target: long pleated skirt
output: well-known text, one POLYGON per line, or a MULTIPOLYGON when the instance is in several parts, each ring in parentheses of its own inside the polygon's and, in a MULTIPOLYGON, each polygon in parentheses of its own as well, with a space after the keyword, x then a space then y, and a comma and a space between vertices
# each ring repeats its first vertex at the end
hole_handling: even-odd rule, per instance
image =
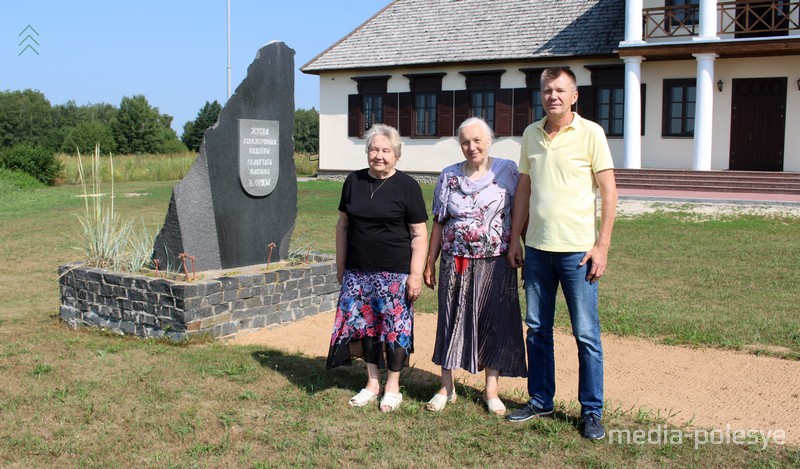
POLYGON ((527 376, 521 312, 519 302, 517 271, 510 266, 504 256, 479 259, 458 258, 443 252, 440 262, 438 293, 439 308, 435 348, 432 362, 447 369, 461 368, 475 374, 485 368, 500 370, 500 376, 523 377, 527 376))

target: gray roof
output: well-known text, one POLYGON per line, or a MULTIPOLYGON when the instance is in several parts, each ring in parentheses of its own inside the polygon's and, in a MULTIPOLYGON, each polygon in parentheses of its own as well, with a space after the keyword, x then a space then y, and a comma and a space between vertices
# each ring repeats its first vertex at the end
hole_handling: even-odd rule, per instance
POLYGON ((359 27, 301 67, 302 72, 311 73, 339 70, 372 69, 402 66, 417 66, 472 62, 490 62, 585 56, 614 56, 624 35, 625 0, 395 0, 359 27))

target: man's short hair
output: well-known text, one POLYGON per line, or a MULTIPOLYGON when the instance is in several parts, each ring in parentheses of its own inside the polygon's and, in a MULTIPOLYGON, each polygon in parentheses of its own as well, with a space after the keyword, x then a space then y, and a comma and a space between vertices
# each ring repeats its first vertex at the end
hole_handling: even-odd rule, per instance
POLYGON ((571 81, 575 89, 577 90, 577 80, 575 75, 569 67, 559 66, 561 67, 555 67, 547 68, 542 72, 540 80, 542 84, 546 81, 551 81, 556 79, 563 75, 567 75, 571 81))

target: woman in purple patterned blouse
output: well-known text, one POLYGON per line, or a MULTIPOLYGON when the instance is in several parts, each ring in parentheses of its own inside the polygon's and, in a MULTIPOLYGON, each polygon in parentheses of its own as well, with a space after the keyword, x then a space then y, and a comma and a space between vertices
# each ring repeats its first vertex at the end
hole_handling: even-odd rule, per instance
POLYGON ((490 128, 481 118, 469 118, 460 126, 458 134, 465 161, 449 166, 442 171, 436 182, 433 206, 434 220, 424 275, 425 284, 432 289, 436 285, 435 262, 441 253, 439 273, 439 313, 433 361, 442 367, 441 388, 425 407, 432 411, 440 411, 456 399, 452 370, 459 368, 475 373, 485 369, 485 386, 483 398, 490 413, 502 416, 506 408, 498 396, 498 381, 500 376, 527 377, 516 271, 506 260, 510 232, 512 204, 519 174, 516 164, 511 160, 489 157, 493 134, 490 128))

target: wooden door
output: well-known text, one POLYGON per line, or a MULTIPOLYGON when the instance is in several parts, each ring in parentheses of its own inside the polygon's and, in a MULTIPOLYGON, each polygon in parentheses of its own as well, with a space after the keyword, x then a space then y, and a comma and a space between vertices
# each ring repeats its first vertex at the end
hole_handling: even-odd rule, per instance
POLYGON ((787 77, 779 78, 734 79, 732 83, 732 99, 730 157, 729 169, 734 170, 771 171, 782 171, 785 133, 785 113, 787 86, 787 77))

